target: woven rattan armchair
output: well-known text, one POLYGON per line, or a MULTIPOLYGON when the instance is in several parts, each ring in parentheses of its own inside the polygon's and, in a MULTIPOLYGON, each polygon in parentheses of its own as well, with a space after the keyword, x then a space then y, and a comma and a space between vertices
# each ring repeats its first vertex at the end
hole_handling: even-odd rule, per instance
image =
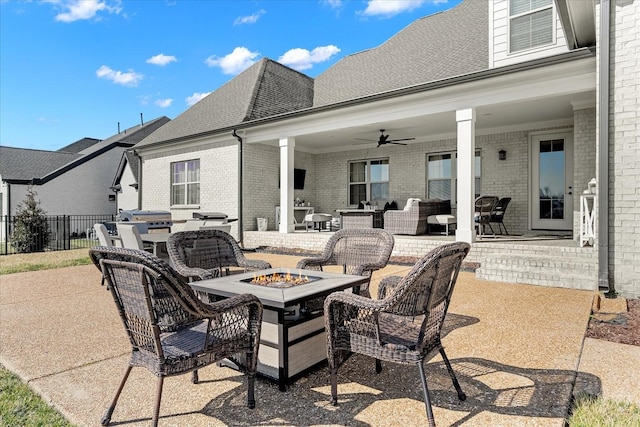
POLYGON ((382 229, 342 229, 336 232, 328 241, 322 254, 318 257, 302 258, 297 265, 297 269, 322 270, 323 266, 334 265, 342 265, 343 273, 370 277, 369 281, 355 290, 362 296, 370 297, 369 285, 372 272, 384 268, 388 262, 394 246, 394 236, 382 229))
POLYGON ((226 232, 219 230, 191 230, 174 233, 170 235, 167 244, 167 249, 172 265, 182 275, 192 280, 200 280, 213 277, 217 277, 225 273, 229 274, 229 267, 239 267, 247 271, 267 269, 272 267, 267 261, 247 259, 235 239, 226 232))
POLYGON ((337 406, 337 371, 353 352, 376 358, 376 373, 382 370, 381 360, 401 364, 418 365, 422 384, 428 421, 430 426, 435 426, 424 369, 424 362, 439 352, 445 363, 460 400, 465 400, 466 396, 462 391, 441 343, 440 334, 460 267, 470 248, 469 243, 457 242, 438 247, 419 260, 405 277, 399 279, 395 276, 381 280, 377 300, 342 292, 333 293, 326 298, 324 305, 332 404, 337 406))
POLYGON ((109 424, 120 394, 133 367, 145 367, 158 377, 158 381, 152 425, 157 426, 164 377, 193 372, 193 382, 198 383, 197 369, 235 355, 244 355, 248 382, 247 403, 248 408, 255 408, 254 386, 257 363, 262 314, 262 305, 254 295, 244 294, 209 305, 202 303, 184 279, 169 265, 154 255, 141 250, 99 246, 90 250, 91 259, 105 276, 132 346, 131 359, 116 394, 101 423, 104 427, 109 424))

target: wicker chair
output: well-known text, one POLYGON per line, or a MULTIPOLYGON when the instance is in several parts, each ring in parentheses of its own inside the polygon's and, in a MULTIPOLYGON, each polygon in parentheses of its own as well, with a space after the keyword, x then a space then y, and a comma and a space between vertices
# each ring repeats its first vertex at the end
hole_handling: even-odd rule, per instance
MULTIPOLYGON (((318 257, 304 258, 299 261, 296 268, 301 269, 322 270, 323 266, 332 265, 341 265, 345 274, 361 275, 369 277, 369 281, 373 272, 383 268, 387 265, 394 246, 394 236, 382 229, 373 228, 365 229, 352 229, 340 229, 329 239, 322 254, 318 257)), ((368 282, 355 291, 366 297, 370 297, 369 288, 369 282, 368 282)))
POLYGON ((105 276, 132 345, 131 359, 115 396, 101 422, 103 426, 108 425, 120 394, 133 367, 137 366, 147 368, 158 377, 158 381, 152 425, 157 426, 164 378, 193 371, 193 382, 198 383, 197 369, 235 355, 245 354, 248 387, 247 407, 255 408, 254 388, 262 315, 262 305, 254 295, 244 294, 209 305, 200 302, 191 288, 173 268, 156 256, 140 250, 100 246, 90 250, 91 259, 105 276))
POLYGON ((457 242, 437 247, 416 263, 409 273, 403 278, 392 276, 381 281, 377 300, 342 292, 334 292, 326 298, 324 305, 328 361, 330 370, 331 398, 332 405, 337 405, 337 371, 353 352, 376 358, 376 372, 380 373, 382 366, 380 360, 396 363, 418 365, 421 378, 429 426, 435 426, 424 370, 424 362, 439 352, 445 363, 460 400, 465 400, 466 396, 462 391, 441 343, 440 334, 460 267, 470 248, 469 243, 457 242))
POLYGON ((271 268, 270 264, 265 261, 247 259, 235 239, 226 232, 219 230, 192 230, 172 233, 167 242, 167 249, 172 264, 179 273, 190 280, 201 280, 205 278, 221 276, 223 271, 229 275, 229 267, 239 267, 247 271, 266 269, 271 268))

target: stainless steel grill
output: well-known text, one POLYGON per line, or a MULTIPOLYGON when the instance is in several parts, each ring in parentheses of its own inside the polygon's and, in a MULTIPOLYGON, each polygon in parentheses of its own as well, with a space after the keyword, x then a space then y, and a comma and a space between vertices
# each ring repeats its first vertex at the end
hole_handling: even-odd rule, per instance
POLYGON ((150 232, 166 231, 170 231, 171 227, 173 223, 170 212, 166 211, 136 210, 124 210, 119 213, 118 218, 119 221, 146 222, 148 228, 150 232))
POLYGON ((208 225, 215 225, 226 224, 228 221, 228 217, 226 214, 218 212, 192 212, 192 218, 204 221, 208 225))

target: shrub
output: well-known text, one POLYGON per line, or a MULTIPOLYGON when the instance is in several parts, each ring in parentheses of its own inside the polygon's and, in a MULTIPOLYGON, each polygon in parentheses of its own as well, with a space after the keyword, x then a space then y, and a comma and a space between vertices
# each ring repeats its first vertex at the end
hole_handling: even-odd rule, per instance
POLYGON ((26 198, 18 204, 13 231, 11 237, 11 243, 15 250, 19 253, 42 252, 49 242, 49 229, 47 219, 44 212, 40 206, 40 202, 35 197, 37 194, 30 185, 27 190, 26 198))

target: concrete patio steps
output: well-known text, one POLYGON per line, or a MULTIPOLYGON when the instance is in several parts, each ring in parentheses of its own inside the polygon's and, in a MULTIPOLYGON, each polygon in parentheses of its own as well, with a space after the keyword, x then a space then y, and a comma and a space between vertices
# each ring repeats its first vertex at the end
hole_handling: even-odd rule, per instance
POLYGON ((597 266, 594 258, 595 252, 585 251, 565 250, 576 248, 544 247, 545 255, 532 253, 520 254, 505 251, 488 254, 483 257, 480 268, 475 272, 478 278, 489 280, 578 289, 597 290, 597 266))
MULTIPOLYGON (((522 236, 500 236, 495 238, 486 237, 478 240, 473 244, 465 263, 472 267, 478 267, 476 273, 477 277, 486 280, 588 290, 597 290, 597 249, 592 247, 579 247, 578 242, 573 240, 564 238, 556 239, 542 237, 536 238, 529 238, 522 236)), ((302 232, 287 234, 272 232, 245 232, 245 245, 249 248, 268 246, 315 252, 321 252, 332 233, 308 233, 302 232)), ((439 236, 433 235, 411 236, 396 235, 392 257, 421 257, 435 247, 455 240, 454 236, 439 236)))

